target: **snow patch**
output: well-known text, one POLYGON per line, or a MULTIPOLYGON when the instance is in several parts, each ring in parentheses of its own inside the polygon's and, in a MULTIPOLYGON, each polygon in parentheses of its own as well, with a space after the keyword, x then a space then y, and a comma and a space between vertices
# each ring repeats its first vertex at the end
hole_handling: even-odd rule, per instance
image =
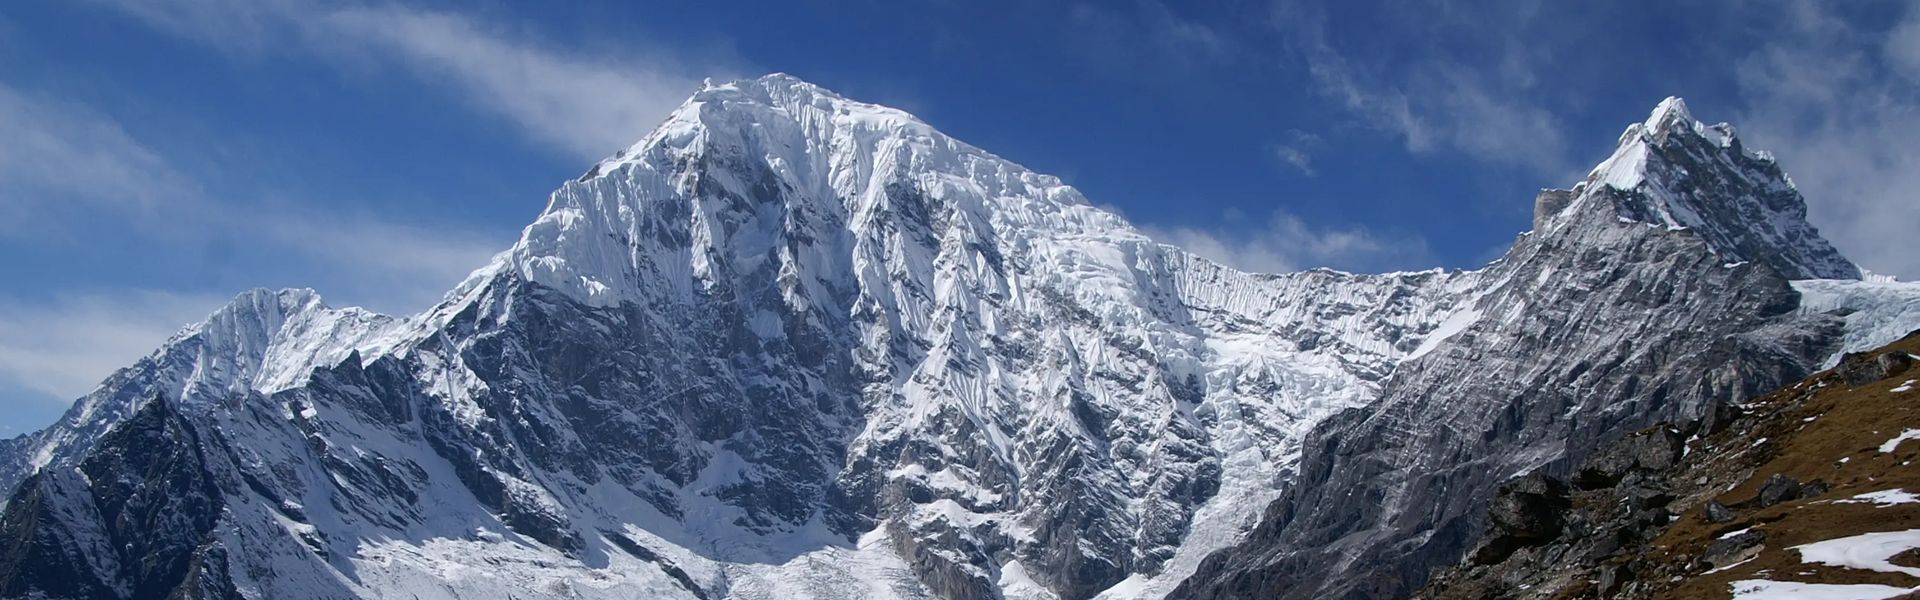
POLYGON ((1920 588, 1911 589, 1871 584, 1817 584, 1763 580, 1737 580, 1730 584, 1733 600, 1882 600, 1908 593, 1920 588))
POLYGON ((1800 551, 1803 563, 1817 563, 1831 566, 1891 573, 1901 573, 1920 578, 1920 568, 1906 567, 1889 563, 1890 558, 1909 549, 1920 548, 1920 529, 1899 531, 1870 533, 1797 546, 1792 548, 1800 551))
POLYGON ((1406 356, 1402 361, 1410 361, 1421 357, 1439 347, 1441 343, 1467 329, 1484 315, 1477 309, 1467 308, 1456 312, 1443 321, 1417 348, 1406 356))
POLYGON ((1880 453, 1890 453, 1895 452, 1900 444, 1905 440, 1920 439, 1920 429, 1907 429, 1900 434, 1884 442, 1879 448, 1880 453))
POLYGON ((1854 504, 1871 503, 1881 507, 1912 503, 1920 503, 1920 496, 1897 488, 1855 495, 1849 498, 1833 501, 1837 504, 1854 504))

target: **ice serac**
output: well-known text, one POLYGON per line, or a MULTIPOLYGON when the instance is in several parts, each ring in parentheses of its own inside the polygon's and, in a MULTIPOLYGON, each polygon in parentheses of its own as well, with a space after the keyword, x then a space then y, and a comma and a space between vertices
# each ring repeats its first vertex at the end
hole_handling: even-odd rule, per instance
POLYGON ((1210 557, 1173 598, 1398 598, 1419 587, 1433 567, 1456 562, 1483 529, 1487 492, 1501 481, 1538 470, 1560 474, 1601 442, 1658 421, 1695 417, 1717 402, 1738 402, 1823 368, 1839 351, 1869 348, 1915 326, 1908 305, 1920 288, 1895 283, 1867 290, 1858 270, 1803 221, 1805 204, 1767 154, 1747 151, 1726 125, 1707 127, 1692 119, 1679 99, 1668 99, 1646 122, 1629 126, 1614 154, 1571 190, 1547 190, 1536 201, 1536 227, 1503 259, 1480 272, 1474 321, 1395 370, 1375 403, 1319 423, 1308 436, 1299 475, 1241 545, 1210 557), (1801 289, 1828 306, 1807 306, 1801 289))
MULTIPOLYGON (((1060 182, 948 137, 907 113, 847 99, 786 75, 704 87, 645 138, 557 189, 521 239, 424 313, 399 319, 325 306, 309 291, 251 292, 89 393, 55 427, 9 443, 0 478, 13 492, 0 520, 0 585, 8 596, 229 598, 861 598, 1058 599, 1162 597, 1194 573, 1188 592, 1278 565, 1290 576, 1389 573, 1398 580, 1355 579, 1380 598, 1465 541, 1476 497, 1458 492, 1581 450, 1610 431, 1774 385, 1916 313, 1890 304, 1916 295, 1898 284, 1818 283, 1820 310, 1802 304, 1787 279, 1852 269, 1798 220, 1798 199, 1770 163, 1692 125, 1647 138, 1636 184, 1608 169, 1568 192, 1542 196, 1541 227, 1488 269, 1359 275, 1321 269, 1280 275, 1242 273, 1151 240, 1060 182), (154 540, 130 540, 129 518, 164 525, 154 540), (1764 253, 1757 226, 1797 245, 1764 253)), ((1331 577, 1273 589, 1303 595, 1331 577)))

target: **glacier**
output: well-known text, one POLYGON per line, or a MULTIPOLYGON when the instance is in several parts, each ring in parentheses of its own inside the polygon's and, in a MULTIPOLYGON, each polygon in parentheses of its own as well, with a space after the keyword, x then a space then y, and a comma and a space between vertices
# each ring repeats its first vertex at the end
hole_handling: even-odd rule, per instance
MULTIPOLYGON (((1062 183, 949 137, 905 112, 848 99, 784 74, 703 88, 643 139, 561 186, 519 240, 421 314, 395 317, 327 306, 313 290, 250 291, 104 382, 49 429, 1 443, 0 595, 66 598, 1161 598, 1286 564, 1297 592, 1367 566, 1299 557, 1325 547, 1361 555, 1447 529, 1394 518, 1435 494, 1391 483, 1474 464, 1475 481, 1568 458, 1610 432, 1749 392, 1920 327, 1920 285, 1867 280, 1804 222, 1804 203, 1770 156, 1742 148, 1729 127, 1700 125, 1675 98, 1623 134, 1618 151, 1576 187, 1539 196, 1534 227, 1507 257, 1478 271, 1244 273, 1155 241, 1062 183), (1488 443, 1457 447, 1518 397, 1578 418, 1527 417, 1488 443), (1329 461, 1329 447, 1350 434, 1402 452, 1389 470, 1329 461), (1625 377, 1713 382, 1650 402, 1625 377), (1334 490, 1369 492, 1386 514, 1341 513, 1334 490), (1280 530, 1319 509, 1339 543, 1280 530), (1668 368, 1645 366, 1695 348, 1726 348, 1668 368), (1521 392, 1553 387, 1552 402, 1521 392), (1225 555, 1274 560, 1232 565, 1225 555), (1373 482, 1338 487, 1339 474, 1373 482)), ((1440 504, 1466 515, 1466 495, 1440 504)))

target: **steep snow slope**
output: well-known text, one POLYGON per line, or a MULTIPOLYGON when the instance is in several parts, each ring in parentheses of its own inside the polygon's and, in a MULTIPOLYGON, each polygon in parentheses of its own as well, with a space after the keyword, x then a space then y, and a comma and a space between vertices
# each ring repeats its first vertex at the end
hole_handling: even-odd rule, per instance
MULTIPOLYGON (((1485 403, 1553 382, 1555 403, 1604 429, 1713 397, 1759 390, 1903 314, 1878 308, 1907 292, 1865 296, 1838 282, 1828 297, 1863 306, 1847 319, 1802 309, 1782 276, 1858 274, 1799 219, 1799 200, 1769 159, 1656 116, 1637 138, 1652 159, 1599 170, 1582 189, 1542 199, 1541 231, 1522 238, 1513 255, 1481 272, 1244 274, 1154 242, 1061 183, 944 136, 906 113, 849 100, 785 75, 704 88, 646 138, 558 189, 522 239, 425 313, 402 320, 325 307, 310 291, 251 292, 104 384, 51 429, 9 444, 0 482, 16 486, 0 525, 0 571, 0 595, 325 598, 1017 598, 1158 597, 1195 571, 1209 553, 1239 543, 1274 498, 1299 506, 1300 491, 1346 469, 1323 462, 1334 441, 1430 449, 1500 409, 1485 403), (1334 438, 1313 428, 1342 410, 1337 422, 1393 417, 1402 428, 1334 438), (205 501, 162 501, 146 488, 178 479, 205 501), (1679 182, 1663 157, 1713 158, 1679 182), (1648 396, 1667 381, 1707 381, 1702 389, 1648 396), (1645 385, 1621 379, 1641 367, 1661 373, 1645 385), (1453 405, 1468 418, 1420 413, 1453 405)), ((1536 465, 1566 451, 1548 443, 1567 419, 1510 417, 1484 445, 1399 457, 1380 481, 1478 460, 1480 449, 1521 450, 1499 460, 1536 465)), ((1404 490, 1373 497, 1397 515, 1435 495, 1404 490)), ((1431 537, 1416 523, 1383 525, 1377 540, 1431 537)), ((1371 503, 1326 496, 1315 507, 1363 509, 1371 503)))

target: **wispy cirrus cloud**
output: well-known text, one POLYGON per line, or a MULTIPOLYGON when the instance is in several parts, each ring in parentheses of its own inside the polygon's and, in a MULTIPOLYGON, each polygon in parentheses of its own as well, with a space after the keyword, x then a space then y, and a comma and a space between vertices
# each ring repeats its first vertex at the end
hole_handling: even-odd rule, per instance
MULTIPOLYGON (((1269 216, 1263 226, 1245 227, 1212 226, 1142 227, 1153 239, 1244 271, 1266 273, 1284 273, 1322 266, 1357 272, 1368 272, 1428 268, 1439 263, 1425 239, 1417 236, 1382 236, 1363 228, 1330 228, 1311 225, 1294 215, 1283 211, 1276 211, 1269 216)), ((1222 221, 1246 221, 1246 215, 1228 214, 1222 221)))
MULTIPOLYGON (((0 151, 0 238, 47 243, 48 236, 88 244, 86 229, 106 226, 144 238, 138 245, 165 253, 212 242, 331 274, 341 289, 329 291, 378 310, 414 310, 426 306, 509 241, 452 223, 432 227, 382 220, 369 215, 342 215, 311 209, 302 204, 261 202, 255 194, 219 190, 170 162, 154 145, 131 134, 112 117, 77 103, 0 85, 0 130, 8 131, 9 141, 0 151)), ((190 290, 120 289, 110 287, 27 298, 0 295, 0 389, 25 389, 63 403, 84 393, 113 371, 148 353, 181 327, 198 320, 226 302, 224 294, 190 290)), ((16 420, 11 414, 46 412, 46 408, 14 405, 40 401, 0 396, 0 427, 16 420)))
POLYGON ((1345 23, 1344 27, 1376 30, 1358 40, 1374 46, 1399 41, 1420 47, 1417 53, 1343 46, 1330 32, 1330 16, 1324 4, 1302 0, 1277 0, 1272 6, 1271 21, 1280 35, 1287 59, 1305 72, 1313 89, 1370 127, 1397 136, 1411 153, 1459 152, 1485 162, 1520 167, 1537 175, 1558 177, 1569 173, 1567 140, 1561 118, 1535 100, 1536 71, 1553 62, 1552 46, 1521 38, 1522 32, 1533 30, 1540 11, 1538 1, 1512 0, 1475 8, 1451 3, 1418 3, 1366 14, 1391 15, 1376 23, 1345 23), (1471 41, 1469 49, 1454 51, 1452 46, 1471 41))
POLYGON ((202 319, 230 300, 224 296, 147 290, 127 290, 118 292, 60 295, 46 303, 24 303, 0 297, 0 385, 12 384, 65 401, 84 395, 114 370, 127 366, 149 353, 183 327, 202 319))
POLYGON ((291 0, 91 0, 96 4, 142 21, 156 29, 221 50, 245 61, 280 55, 323 60, 343 69, 396 69, 432 84, 450 86, 454 96, 477 112, 506 119, 532 140, 581 160, 598 160, 641 137, 692 93, 706 77, 728 77, 734 73, 710 62, 685 60, 658 50, 628 49, 618 53, 588 54, 562 49, 506 27, 465 14, 419 8, 404 4, 291 0))
POLYGON ((1756 5, 1785 27, 1765 35, 1765 41, 1738 60, 1736 71, 1741 101, 1747 107, 1735 119, 1748 143, 1775 153, 1809 202, 1809 218, 1836 247, 1867 269, 1908 279, 1920 278, 1920 256, 1911 245, 1920 221, 1920 155, 1920 71, 1920 7, 1906 4, 1889 23, 1843 19, 1834 5, 1801 0, 1780 0, 1756 5))
POLYGON ((8 130, 11 143, 0 146, 0 215, 0 237, 37 240, 81 236, 79 229, 110 223, 168 247, 228 238, 240 231, 256 251, 277 252, 345 275, 343 294, 381 309, 421 308, 511 240, 446 221, 431 227, 392 221, 369 215, 316 209, 311 202, 267 201, 266 196, 288 197, 288 191, 233 189, 204 181, 167 159, 155 145, 132 135, 115 119, 80 103, 23 91, 0 83, 0 129, 8 130))
POLYGON ((1284 163, 1298 170, 1307 177, 1317 176, 1312 164, 1313 153, 1325 144, 1319 136, 1297 130, 1289 130, 1286 134, 1285 139, 1274 146, 1275 155, 1284 163))
POLYGON ((699 87, 701 78, 659 60, 612 60, 566 53, 514 39, 465 16, 390 6, 333 12, 321 20, 331 33, 354 43, 372 43, 392 52, 406 66, 424 77, 445 79, 464 89, 466 100, 476 108, 512 119, 528 136, 588 160, 601 158, 641 137, 699 87))
POLYGON ((77 199, 91 205, 151 213, 164 199, 191 192, 192 183, 174 171, 158 153, 133 138, 116 121, 58 99, 24 92, 0 82, 0 131, 7 131, 7 142, 0 145, 0 189, 8 190, 0 198, 0 235, 20 232, 22 227, 44 227, 48 221, 37 217, 70 210, 62 200, 77 199))

